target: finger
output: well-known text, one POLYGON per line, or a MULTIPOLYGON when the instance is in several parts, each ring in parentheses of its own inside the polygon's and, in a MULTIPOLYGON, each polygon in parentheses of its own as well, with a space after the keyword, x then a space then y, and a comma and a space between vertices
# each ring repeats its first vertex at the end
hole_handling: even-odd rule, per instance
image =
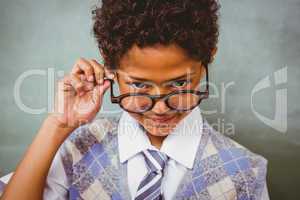
POLYGON ((80 69, 80 70, 84 71, 84 75, 86 76, 88 81, 93 82, 95 80, 94 75, 94 70, 92 66, 88 61, 83 58, 82 58, 77 61, 77 65, 80 69))
POLYGON ((62 92, 67 91, 65 92, 73 90, 73 88, 70 82, 70 80, 69 82, 65 76, 63 79, 62 79, 57 82, 57 87, 59 88, 56 88, 60 91, 64 91, 62 92))
POLYGON ((106 77, 110 79, 114 79, 115 75, 112 71, 106 68, 104 68, 105 73, 105 77, 106 77))
POLYGON ((110 86, 110 81, 106 81, 108 80, 104 81, 103 85, 98 85, 94 88, 93 93, 93 100, 95 105, 97 109, 99 109, 101 105, 102 99, 104 95, 105 91, 107 91, 107 90, 110 86))
POLYGON ((94 73, 96 80, 97 83, 99 84, 103 84, 104 75, 105 71, 104 73, 104 67, 95 60, 93 58, 91 61, 90 59, 90 64, 92 65, 94 69, 94 73))
MULTIPOLYGON (((79 92, 79 96, 83 95, 85 93, 82 91, 88 91, 93 90, 94 86, 94 83, 93 82, 89 82, 86 80, 86 76, 84 74, 76 75, 78 74, 73 74, 73 76, 75 80, 71 81, 72 82, 68 85, 72 85, 71 86, 75 84, 76 86, 76 81, 80 80, 79 86, 78 84, 76 87, 75 85, 73 90, 77 92, 78 94, 79 92)), ((66 90, 68 90, 67 88, 66 90)))
POLYGON ((83 81, 84 85, 84 89, 85 91, 89 91, 93 90, 93 89, 95 86, 94 82, 83 81))
POLYGON ((110 86, 111 82, 109 80, 105 80, 103 84, 99 89, 100 89, 100 95, 102 95, 103 97, 104 94, 110 86))
POLYGON ((79 66, 77 63, 78 62, 76 62, 71 71, 71 74, 84 74, 84 72, 79 66))
POLYGON ((78 93, 80 97, 82 94, 83 91, 84 93, 84 84, 77 75, 71 74, 71 77, 70 82, 72 86, 76 92, 77 93, 78 93))
POLYGON ((83 81, 88 81, 85 79, 87 79, 85 75, 84 74, 80 74, 80 80, 83 81))

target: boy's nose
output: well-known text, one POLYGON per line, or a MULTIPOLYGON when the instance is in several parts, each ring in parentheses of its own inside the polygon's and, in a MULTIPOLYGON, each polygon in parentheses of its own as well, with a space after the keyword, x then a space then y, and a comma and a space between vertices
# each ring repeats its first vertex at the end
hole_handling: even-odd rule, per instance
MULTIPOLYGON (((166 113, 171 110, 170 109, 162 99, 157 99, 155 102, 153 107, 151 111, 156 114, 162 114, 166 113)), ((158 95, 167 94, 171 91, 169 91, 166 89, 162 87, 156 86, 157 87, 153 87, 153 89, 149 92, 153 95, 158 95)))
POLYGON ((157 101, 156 101, 153 108, 152 107, 152 112, 154 112, 156 114, 162 114, 166 113, 170 110, 167 106, 165 102, 163 100, 159 100, 157 101))

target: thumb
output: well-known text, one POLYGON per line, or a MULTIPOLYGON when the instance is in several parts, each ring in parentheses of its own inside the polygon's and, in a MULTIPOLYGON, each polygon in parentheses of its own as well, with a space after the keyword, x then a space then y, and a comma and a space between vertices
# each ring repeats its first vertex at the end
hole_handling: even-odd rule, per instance
POLYGON ((110 86, 110 81, 105 80, 103 84, 101 85, 96 85, 93 90, 93 100, 97 108, 101 108, 100 107, 102 103, 102 99, 104 95, 104 94, 110 86))

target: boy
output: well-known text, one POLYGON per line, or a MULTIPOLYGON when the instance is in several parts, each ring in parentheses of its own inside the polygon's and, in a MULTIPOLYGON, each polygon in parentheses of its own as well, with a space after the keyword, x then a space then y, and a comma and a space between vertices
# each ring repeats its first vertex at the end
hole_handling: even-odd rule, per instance
POLYGON ((99 49, 104 60, 104 67, 96 61, 82 58, 77 61, 72 70, 59 84, 57 95, 56 110, 46 118, 34 141, 6 187, 3 197, 9 199, 99 199, 226 199, 252 199, 259 200, 268 198, 265 180, 266 176, 266 160, 241 146, 212 129, 202 116, 198 106, 202 100, 208 97, 208 64, 212 62, 217 49, 218 27, 217 21, 219 5, 215 0, 145 0, 103 0, 101 7, 95 10, 93 31, 97 40, 99 49), (120 105, 124 111, 120 118, 105 118, 92 121, 101 107, 103 93, 111 87, 111 101, 120 105), (204 91, 200 91, 199 81, 205 77, 207 86, 204 91), (118 83, 120 95, 116 97, 113 90, 114 81, 118 83))

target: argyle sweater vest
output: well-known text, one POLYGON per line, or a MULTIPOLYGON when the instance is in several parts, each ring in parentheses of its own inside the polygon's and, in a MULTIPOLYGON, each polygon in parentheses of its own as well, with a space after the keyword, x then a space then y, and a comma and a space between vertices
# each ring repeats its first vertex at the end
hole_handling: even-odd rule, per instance
MULTIPOLYGON (((173 199, 198 199, 202 200, 223 199, 232 200, 236 199, 241 200, 260 200, 265 182, 267 161, 262 157, 251 152, 237 143, 214 130, 204 118, 203 123, 203 131, 197 152, 193 167, 192 169, 188 169, 178 187, 173 199)), ((127 162, 121 164, 119 158, 117 132, 119 118, 102 118, 78 128, 71 134, 61 146, 59 150, 69 184, 68 195, 70 200, 93 199, 97 199, 104 200, 108 199, 117 200, 132 200, 127 183, 127 162)), ((4 184, 0 182, 0 190, 4 188, 4 184)), ((182 148, 183 152, 185 147, 177 147, 182 148)))

